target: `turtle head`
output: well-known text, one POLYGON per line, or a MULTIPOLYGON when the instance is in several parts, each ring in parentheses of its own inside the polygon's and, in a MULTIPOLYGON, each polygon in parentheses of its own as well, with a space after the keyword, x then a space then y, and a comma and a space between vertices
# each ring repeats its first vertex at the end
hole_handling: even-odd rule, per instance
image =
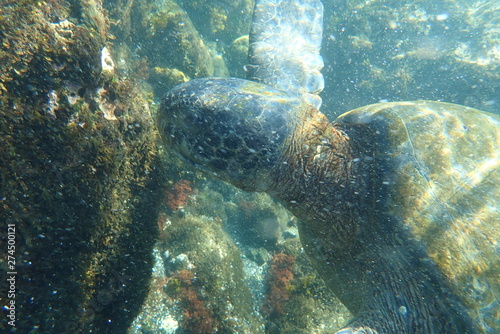
POLYGON ((302 104, 296 96, 265 85, 241 79, 231 78, 203 78, 184 83, 175 87, 166 94, 159 109, 159 126, 165 143, 197 167, 209 172, 219 178, 247 191, 269 191, 273 169, 279 162, 285 141, 291 135, 293 128, 293 113, 302 104))

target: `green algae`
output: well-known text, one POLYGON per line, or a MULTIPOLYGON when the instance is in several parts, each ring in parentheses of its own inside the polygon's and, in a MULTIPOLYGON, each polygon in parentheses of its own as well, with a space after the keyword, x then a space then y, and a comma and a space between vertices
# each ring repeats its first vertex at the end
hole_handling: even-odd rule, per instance
POLYGON ((214 66, 211 53, 187 14, 175 1, 164 1, 157 3, 144 3, 137 6, 137 10, 132 13, 132 21, 140 23, 133 26, 131 35, 133 43, 141 46, 138 55, 147 59, 149 64, 151 77, 150 82, 155 89, 157 96, 161 96, 170 88, 182 82, 193 78, 210 76, 214 74, 214 66))

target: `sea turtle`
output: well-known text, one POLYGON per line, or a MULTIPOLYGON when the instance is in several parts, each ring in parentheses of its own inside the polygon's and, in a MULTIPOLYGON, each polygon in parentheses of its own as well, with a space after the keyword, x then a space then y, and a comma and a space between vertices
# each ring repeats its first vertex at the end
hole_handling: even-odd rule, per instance
POLYGON ((249 77, 254 81, 235 78, 210 78, 196 79, 173 88, 165 96, 159 109, 159 127, 166 144, 181 154, 187 161, 244 190, 266 192, 283 203, 299 220, 300 237, 307 254, 327 284, 354 315, 348 326, 337 333, 500 333, 500 249, 498 243, 500 239, 500 117, 459 105, 427 101, 380 103, 352 110, 331 123, 318 109, 320 101, 316 94, 322 89, 320 46, 322 30, 322 3, 316 0, 287 1, 257 0, 251 34, 249 77))

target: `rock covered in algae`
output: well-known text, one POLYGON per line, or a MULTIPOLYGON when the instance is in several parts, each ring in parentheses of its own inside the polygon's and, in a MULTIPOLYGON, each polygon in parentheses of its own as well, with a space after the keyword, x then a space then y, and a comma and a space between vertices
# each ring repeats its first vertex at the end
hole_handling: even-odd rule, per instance
POLYGON ((272 254, 264 277, 265 291, 260 310, 266 320, 266 333, 294 333, 299 334, 320 333, 324 334, 333 333, 344 326, 347 321, 353 317, 325 285, 305 255, 298 239, 288 239, 272 254))
MULTIPOLYGON (((119 5, 111 3, 107 5, 115 17, 125 20, 114 29, 119 37, 118 42, 125 44, 133 51, 128 59, 129 62, 134 63, 130 75, 134 76, 134 72, 143 72, 142 76, 152 84, 158 96, 162 95, 171 87, 196 77, 214 76, 214 62, 211 52, 183 8, 174 1, 164 0, 152 2, 139 1, 132 4, 128 3, 129 10, 124 12, 119 5)), ((127 59, 126 54, 123 59, 127 59)))
POLYGON ((234 40, 243 35, 248 34, 250 28, 254 4, 254 0, 200 0, 191 1, 189 0, 179 0, 179 4, 184 8, 191 18, 199 31, 203 31, 204 36, 210 40, 216 40, 222 43, 229 44, 234 40))
POLYGON ((143 311, 129 333, 142 333, 147 328, 155 328, 167 330, 167 324, 173 325, 173 330, 180 328, 187 333, 263 333, 260 319, 254 310, 251 292, 245 281, 242 261, 239 251, 234 242, 224 231, 220 223, 214 220, 201 217, 188 216, 184 218, 169 220, 156 251, 158 255, 149 298, 143 311), (164 312, 157 312, 163 308, 164 312))
POLYGON ((154 2, 148 1, 139 1, 120 0, 105 3, 111 18, 115 23, 110 29, 116 37, 114 50, 120 60, 119 65, 127 75, 142 80, 147 80, 155 89, 156 96, 160 97, 175 85, 196 77, 211 76, 245 76, 244 67, 247 63, 248 38, 253 8, 253 0, 223 1, 178 1, 166 0, 154 2))
POLYGON ((286 237, 297 236, 298 232, 294 229, 288 226, 292 217, 289 212, 270 198, 267 194, 261 193, 250 194, 237 192, 234 198, 235 205, 229 206, 227 210, 229 218, 231 218, 231 224, 228 228, 235 240, 247 246, 254 248, 266 247, 272 249, 275 244, 283 241, 286 237))
MULTIPOLYGON (((157 232, 154 226, 160 181, 158 172, 154 124, 148 106, 129 81, 121 79, 114 72, 114 62, 106 46, 108 35, 108 22, 99 0, 69 1, 56 0, 51 2, 15 1, 1 7, 0 30, 2 35, 0 81, 0 133, 3 141, 0 150, 0 220, 15 228, 14 268, 7 268, 7 261, 1 264, 3 273, 15 271, 15 330, 24 333, 122 333, 134 318, 144 298, 153 260, 151 254, 157 232)), ((2 333, 14 329, 3 316, 0 325, 2 333)), ((1 239, 0 247, 7 250, 6 239, 1 239)))
MULTIPOLYGON (((184 184, 189 194, 188 200, 183 196, 177 197, 177 201, 183 200, 175 212, 171 210, 168 203, 158 222, 160 238, 154 252, 156 258, 148 297, 141 312, 128 333, 160 332, 165 333, 268 333, 330 333, 341 327, 350 316, 348 312, 326 287, 323 282, 314 272, 302 249, 296 233, 296 226, 284 209, 264 194, 251 194, 237 191, 219 181, 208 181, 179 165, 183 170, 168 175, 182 175, 191 181, 183 179, 172 184, 184 184), (293 268, 287 268, 287 273, 293 276, 286 287, 272 288, 281 276, 270 269, 275 255, 285 252, 294 259, 293 268), (258 223, 259 218, 263 224, 270 219, 277 221, 271 224, 273 237, 269 239, 269 227, 258 223), (279 305, 281 313, 271 312, 263 305, 279 305), (193 314, 204 320, 194 321, 193 314), (248 229, 242 228, 245 224, 249 224, 248 229)), ((169 187, 167 197, 173 191, 178 194, 175 187, 169 187)))
POLYGON ((498 2, 486 2, 414 1, 410 3, 395 1, 356 1, 337 3, 325 2, 325 28, 322 52, 325 62, 323 73, 326 79, 322 110, 337 115, 355 108, 385 100, 394 101, 407 101, 419 99, 444 101, 468 106, 500 114, 499 86, 500 76, 500 32, 498 28, 498 2))
POLYGON ((194 25, 214 54, 215 75, 220 76, 245 77, 246 75, 244 68, 248 63, 248 36, 251 25, 254 4, 255 0, 207 0, 199 1, 179 0, 178 2, 190 17, 194 25))

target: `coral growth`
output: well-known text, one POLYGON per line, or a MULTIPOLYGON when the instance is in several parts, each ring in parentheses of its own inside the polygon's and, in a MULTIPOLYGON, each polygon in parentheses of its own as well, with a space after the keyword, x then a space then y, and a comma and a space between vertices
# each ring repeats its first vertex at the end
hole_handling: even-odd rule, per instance
MULTIPOLYGON (((213 197, 207 197, 207 189, 202 189, 195 205, 189 204, 189 214, 176 214, 168 213, 160 222, 160 226, 166 225, 165 231, 160 231, 160 240, 154 253, 156 261, 150 293, 140 316, 135 321, 136 329, 128 334, 139 334, 147 332, 163 332, 183 334, 208 332, 211 328, 218 333, 242 333, 263 334, 262 318, 254 311, 255 303, 246 276, 241 252, 219 222, 214 218, 196 213, 197 207, 210 205, 213 197), (176 323, 175 329, 165 332, 162 326, 168 321, 176 323), (196 324, 195 319, 202 319, 200 324, 196 324), (168 278, 166 282, 162 279, 166 274, 168 278), (200 331, 198 327, 204 327, 206 331, 200 331)), ((218 212, 224 208, 221 204, 214 212, 218 212)), ((215 201, 214 206, 219 205, 215 201)))
POLYGON ((180 282, 180 292, 179 290, 182 305, 184 309, 184 317, 182 325, 189 333, 209 334, 215 332, 215 320, 211 311, 200 298, 199 293, 195 290, 194 281, 195 277, 193 273, 186 269, 178 271, 174 278, 180 282))
POLYGON ((167 206, 173 211, 177 211, 185 206, 189 199, 189 198, 194 192, 189 181, 184 179, 175 183, 167 194, 167 206))
POLYGON ((293 283, 294 275, 292 269, 295 259, 293 256, 281 252, 274 255, 271 259, 271 263, 268 275, 268 291, 262 309, 264 313, 272 316, 276 316, 285 314, 285 307, 291 296, 291 293, 294 289, 293 283))
POLYGON ((160 212, 158 216, 157 222, 158 230, 160 233, 165 230, 169 223, 167 214, 163 212, 160 212))

